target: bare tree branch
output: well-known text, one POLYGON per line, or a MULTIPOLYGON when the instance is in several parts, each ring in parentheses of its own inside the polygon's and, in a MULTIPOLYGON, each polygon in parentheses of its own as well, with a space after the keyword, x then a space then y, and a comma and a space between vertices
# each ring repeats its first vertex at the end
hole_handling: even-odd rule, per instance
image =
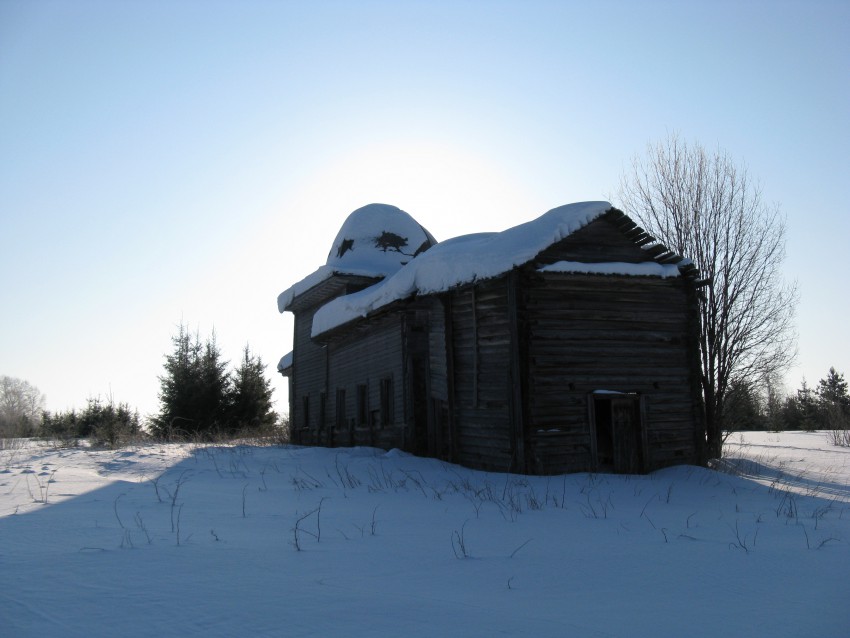
POLYGON ((776 207, 764 204, 760 189, 751 183, 746 168, 736 166, 727 153, 719 149, 710 154, 699 144, 687 144, 674 134, 663 141, 649 146, 645 157, 634 157, 631 170, 621 180, 620 194, 625 210, 635 217, 647 232, 671 249, 692 260, 711 284, 704 292, 701 305, 701 335, 702 388, 705 403, 707 451, 710 457, 720 456, 724 423, 724 400, 733 382, 757 383, 778 377, 796 357, 796 337, 793 320, 797 297, 796 285, 783 281, 781 270, 785 255, 785 220, 776 207))

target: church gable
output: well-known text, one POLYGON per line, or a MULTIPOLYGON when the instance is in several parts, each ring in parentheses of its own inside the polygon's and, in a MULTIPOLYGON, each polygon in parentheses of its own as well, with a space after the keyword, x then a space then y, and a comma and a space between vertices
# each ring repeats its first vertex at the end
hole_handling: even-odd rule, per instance
POLYGON ((561 261, 593 263, 613 262, 640 263, 652 260, 652 256, 640 246, 640 242, 649 243, 643 238, 648 238, 647 234, 624 231, 610 213, 597 219, 541 252, 534 261, 536 265, 550 264, 561 261))

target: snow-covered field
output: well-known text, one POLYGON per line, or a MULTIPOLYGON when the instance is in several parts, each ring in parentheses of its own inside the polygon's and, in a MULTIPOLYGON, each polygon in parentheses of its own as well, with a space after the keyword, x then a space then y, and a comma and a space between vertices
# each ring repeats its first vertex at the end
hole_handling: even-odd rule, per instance
POLYGON ((741 471, 741 476, 689 466, 667 469, 648 476, 578 475, 534 477, 478 472, 396 451, 152 444, 116 450, 58 449, 43 443, 4 442, 0 457, 0 636, 405 636, 766 636, 849 636, 847 595, 850 570, 850 450, 829 445, 825 433, 750 433, 729 438, 727 465, 741 471))

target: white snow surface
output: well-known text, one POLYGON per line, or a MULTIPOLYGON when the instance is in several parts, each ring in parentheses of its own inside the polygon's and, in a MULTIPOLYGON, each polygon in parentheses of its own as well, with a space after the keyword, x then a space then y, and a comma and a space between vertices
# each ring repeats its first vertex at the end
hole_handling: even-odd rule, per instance
POLYGON ((116 450, 66 449, 29 441, 0 442, 0 635, 12 637, 179 637, 271 636, 302 637, 441 636, 630 637, 844 637, 850 624, 846 584, 850 563, 850 449, 830 446, 826 432, 733 434, 724 463, 734 474, 690 466, 673 467, 645 476, 594 474, 536 477, 475 471, 439 461, 369 448, 320 448, 143 444, 116 450))
POLYGON ((591 263, 567 261, 561 261, 540 268, 539 272, 556 272, 635 276, 648 276, 664 278, 676 277, 680 276, 679 264, 660 264, 656 262, 629 263, 621 262, 591 263))
POLYGON ((441 292, 473 281, 495 277, 530 261, 542 251, 588 224, 611 208, 611 203, 600 201, 569 204, 553 209, 536 219, 498 233, 482 233, 463 236, 442 242, 416 257, 390 277, 362 291, 334 299, 316 312, 311 332, 314 337, 393 302, 413 295, 441 292))
POLYGON ((348 274, 375 277, 385 277, 393 274, 412 259, 418 250, 429 247, 437 243, 433 236, 409 214, 394 206, 376 203, 362 207, 352 212, 346 219, 333 242, 326 263, 315 271, 280 294, 278 298, 278 307, 280 312, 286 311, 294 298, 335 274, 348 274), (390 246, 386 242, 393 239, 403 241, 403 245, 390 246))

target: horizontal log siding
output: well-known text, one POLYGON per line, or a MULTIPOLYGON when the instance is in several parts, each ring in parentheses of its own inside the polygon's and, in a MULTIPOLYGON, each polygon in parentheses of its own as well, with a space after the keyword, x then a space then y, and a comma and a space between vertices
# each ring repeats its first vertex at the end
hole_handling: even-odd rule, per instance
POLYGON ((512 466, 509 399, 510 333, 506 281, 501 278, 478 285, 454 292, 451 305, 453 369, 454 373, 454 409, 457 461, 469 467, 505 471, 512 466))
POLYGON ((387 449, 405 447, 406 436, 403 412, 404 405, 403 386, 401 314, 393 313, 371 321, 368 331, 363 331, 347 340, 336 341, 328 346, 330 350, 327 417, 329 427, 333 428, 333 445, 369 445, 387 449), (381 380, 385 378, 391 378, 393 390, 392 411, 392 424, 382 425, 380 421, 381 395, 381 380), (367 423, 360 423, 357 419, 358 385, 367 385, 367 423), (336 419, 337 413, 336 398, 338 389, 345 389, 345 424, 339 428, 336 419), (372 412, 377 410, 377 422, 371 428, 372 412))
POLYGON ((692 398, 688 364, 686 298, 683 281, 674 279, 545 273, 530 275, 525 289, 523 313, 528 341, 528 426, 532 470, 543 473, 591 470, 591 438, 588 411, 589 394, 595 390, 637 392, 646 397, 647 470, 678 463, 696 463, 692 398))
POLYGON ((454 460, 453 451, 451 403, 450 399, 451 385, 449 381, 450 369, 448 358, 447 339, 446 308, 441 298, 437 297, 433 299, 429 309, 429 363, 430 389, 429 428, 433 429, 435 440, 435 453, 438 458, 450 461, 454 460))
POLYGON ((652 260, 648 253, 628 238, 607 218, 603 217, 596 220, 545 250, 537 257, 537 261, 547 263, 565 260, 593 263, 597 262, 619 262, 636 263, 652 260))
POLYGON ((445 314, 443 305, 438 299, 434 299, 429 311, 428 323, 429 327, 429 361, 431 397, 448 402, 448 391, 445 314))
MULTIPOLYGON (((325 347, 311 339, 312 323, 316 311, 329 301, 341 295, 358 291, 377 282, 378 278, 349 275, 334 275, 293 299, 289 309, 294 313, 293 366, 290 382, 290 417, 292 421, 294 442, 306 445, 328 445, 327 433, 319 424, 321 412, 320 397, 323 392, 331 393, 327 387, 327 364, 325 347), (305 427, 304 402, 306 396, 309 406, 309 424, 305 427)), ((327 412, 326 421, 334 415, 327 412)))
POLYGON ((292 419, 294 439, 298 443, 306 445, 315 445, 320 443, 317 436, 317 429, 320 409, 319 404, 320 393, 325 391, 326 362, 324 349, 312 341, 310 337, 315 308, 296 313, 294 321, 293 372, 290 400, 290 414, 292 419), (309 423, 305 425, 304 402, 306 396, 309 403, 309 423))

